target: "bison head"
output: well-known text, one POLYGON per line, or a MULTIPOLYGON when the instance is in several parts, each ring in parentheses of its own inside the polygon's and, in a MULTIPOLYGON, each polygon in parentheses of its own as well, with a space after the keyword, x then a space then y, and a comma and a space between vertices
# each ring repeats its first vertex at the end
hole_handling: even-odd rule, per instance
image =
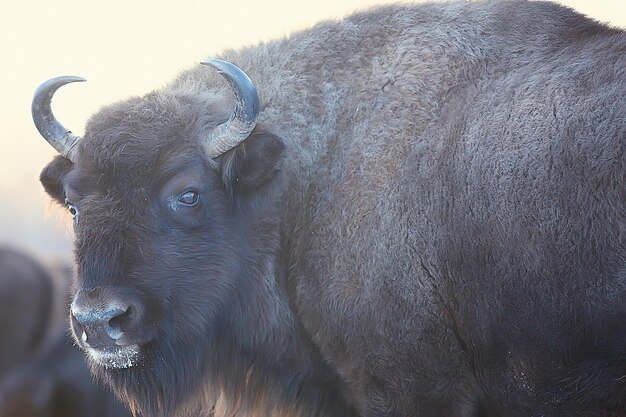
POLYGON ((245 309, 253 278, 266 269, 278 241, 275 224, 278 220, 277 201, 280 194, 284 145, 282 139, 255 124, 259 105, 256 89, 244 72, 230 63, 217 60, 208 62, 226 78, 235 92, 235 113, 219 94, 161 91, 106 107, 90 119, 83 139, 71 134, 53 116, 49 106, 54 91, 63 84, 81 79, 63 76, 42 84, 33 101, 33 115, 39 131, 61 154, 42 171, 41 180, 47 192, 58 202, 66 206, 73 217, 77 270, 70 319, 75 340, 88 354, 93 372, 113 385, 117 392, 141 414, 166 415, 202 384, 199 378, 212 373, 210 356, 229 348, 228 334, 245 309), (210 349, 219 337, 222 348, 210 349))

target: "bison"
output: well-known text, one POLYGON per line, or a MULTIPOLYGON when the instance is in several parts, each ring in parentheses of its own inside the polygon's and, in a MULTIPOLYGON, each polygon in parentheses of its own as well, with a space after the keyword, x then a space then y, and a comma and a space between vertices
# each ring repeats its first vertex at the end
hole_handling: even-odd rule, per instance
POLYGON ((54 336, 44 344, 38 353, 10 371, 0 381, 0 417, 131 417, 129 411, 125 409, 107 388, 100 386, 93 381, 84 359, 84 353, 71 341, 66 327, 56 331, 54 336))
POLYGON ((51 320, 54 287, 53 278, 33 259, 23 252, 7 247, 0 247, 0 377, 17 364, 36 352, 45 338, 49 327, 54 325, 54 320, 51 320))
POLYGON ((199 65, 161 89, 105 107, 92 116, 82 138, 71 133, 51 114, 50 101, 57 87, 83 79, 63 76, 44 83, 34 95, 33 116, 40 133, 61 153, 40 174, 44 188, 56 201, 67 206, 74 219, 77 272, 70 319, 77 343, 87 351, 93 374, 107 381, 136 414, 147 416, 244 415, 478 417, 622 417, 626 415, 626 57, 626 34, 555 4, 543 2, 495 1, 389 6, 357 13, 340 21, 325 22, 280 40, 226 52, 199 65))

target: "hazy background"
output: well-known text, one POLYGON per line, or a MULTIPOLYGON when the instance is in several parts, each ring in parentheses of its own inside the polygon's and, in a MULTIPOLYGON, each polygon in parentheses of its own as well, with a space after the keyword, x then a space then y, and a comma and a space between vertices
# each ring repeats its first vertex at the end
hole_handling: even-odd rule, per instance
MULTIPOLYGON (((50 203, 38 182, 39 171, 56 153, 38 134, 31 121, 30 103, 34 89, 46 79, 60 75, 81 75, 89 82, 64 87, 54 99, 54 112, 65 126, 80 134, 88 117, 102 105, 133 95, 143 94, 165 84, 180 71, 225 48, 233 48, 283 36, 324 19, 339 18, 351 12, 377 4, 392 3, 384 0, 302 0, 280 1, 275 0, 189 1, 135 0, 98 2, 76 1, 25 1, 4 2, 0 8, 0 83, 2 90, 0 107, 0 244, 9 244, 33 253, 46 262, 71 260, 71 234, 65 213, 50 203)), ((560 1, 596 19, 626 28, 626 0, 564 0, 560 1)))

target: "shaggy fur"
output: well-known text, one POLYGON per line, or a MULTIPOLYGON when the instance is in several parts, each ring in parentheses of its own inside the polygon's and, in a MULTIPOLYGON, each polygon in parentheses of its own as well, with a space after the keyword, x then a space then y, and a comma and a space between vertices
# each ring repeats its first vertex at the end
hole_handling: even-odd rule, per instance
POLYGON ((221 55, 246 71, 259 89, 262 105, 257 130, 238 148, 212 161, 205 160, 198 141, 233 111, 232 92, 220 76, 206 67, 192 68, 164 89, 105 108, 91 118, 74 165, 59 157, 41 173, 46 190, 61 202, 67 193, 81 213, 76 225, 77 291, 110 286, 140 293, 146 308, 145 325, 128 330, 129 338, 157 332, 142 348, 142 359, 129 369, 92 368, 139 414, 148 416, 247 415, 477 417, 623 417, 626 413, 626 156, 626 35, 550 2, 498 1, 385 7, 357 14, 338 22, 327 22, 281 40, 221 55), (173 209, 170 202, 193 185, 202 199, 194 209, 173 209))

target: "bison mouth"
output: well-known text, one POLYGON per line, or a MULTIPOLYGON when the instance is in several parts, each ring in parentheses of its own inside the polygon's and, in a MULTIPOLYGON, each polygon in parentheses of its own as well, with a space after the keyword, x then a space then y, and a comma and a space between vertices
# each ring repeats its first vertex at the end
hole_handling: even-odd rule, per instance
POLYGON ((108 369, 120 369, 129 368, 136 365, 141 360, 142 354, 139 346, 135 345, 124 346, 99 348, 84 347, 94 365, 102 366, 108 369))

